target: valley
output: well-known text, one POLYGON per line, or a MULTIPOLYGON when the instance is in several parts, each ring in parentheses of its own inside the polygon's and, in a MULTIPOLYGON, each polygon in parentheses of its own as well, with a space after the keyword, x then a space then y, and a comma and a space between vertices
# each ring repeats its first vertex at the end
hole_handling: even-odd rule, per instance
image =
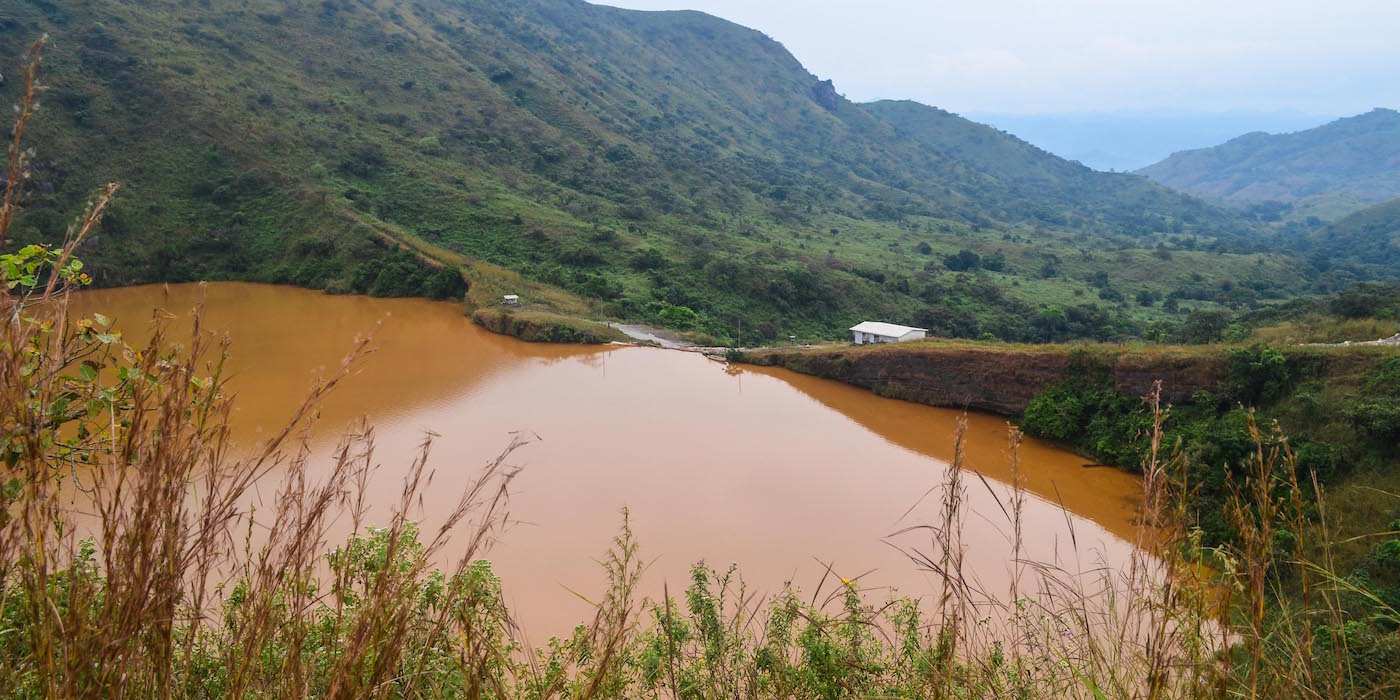
MULTIPOLYGON (((0 194, 0 691, 23 697, 363 697, 611 700, 615 698, 1316 698, 1393 697, 1400 675, 1400 140, 1396 111, 1384 107, 1292 134, 1249 133, 1130 172, 1100 171, 940 106, 900 98, 848 100, 842 85, 812 71, 773 36, 694 10, 626 10, 578 0, 10 0, 0 15, 0 100, 16 107, 0 194)), ((934 27, 997 41, 1065 14, 1049 50, 1036 35, 1009 49, 930 53, 880 79, 986 77, 986 89, 1066 64, 1021 62, 1015 51, 1120 48, 1124 64, 1070 70, 1113 83, 1179 49, 1104 43, 1097 26, 1126 8, 1018 10, 1003 27, 934 27)), ((1266 56, 1270 42, 1233 40, 1197 48, 1266 56)), ((1230 8, 1181 9, 1230 24, 1230 8)), ((1069 85, 1037 78, 1026 100, 1069 85)), ((850 9, 802 7, 804 21, 850 9)))

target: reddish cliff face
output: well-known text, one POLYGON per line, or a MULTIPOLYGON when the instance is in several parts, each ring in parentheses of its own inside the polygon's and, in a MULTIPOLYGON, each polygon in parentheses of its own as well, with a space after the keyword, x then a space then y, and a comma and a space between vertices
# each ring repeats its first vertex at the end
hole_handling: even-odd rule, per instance
POLYGON ((1011 415, 1022 413, 1034 396, 1052 384, 1064 380, 1075 362, 1088 362, 1108 369, 1119 391, 1126 395, 1147 395, 1157 379, 1163 382, 1163 399, 1173 403, 1186 403, 1197 390, 1215 390, 1224 370, 1223 356, 1213 353, 1160 351, 1142 352, 1097 349, 1077 360, 1070 348, 1052 347, 1043 350, 1020 347, 993 347, 919 343, 893 346, 804 350, 767 350, 745 353, 743 361, 761 365, 778 366, 867 388, 881 395, 932 405, 1011 415))

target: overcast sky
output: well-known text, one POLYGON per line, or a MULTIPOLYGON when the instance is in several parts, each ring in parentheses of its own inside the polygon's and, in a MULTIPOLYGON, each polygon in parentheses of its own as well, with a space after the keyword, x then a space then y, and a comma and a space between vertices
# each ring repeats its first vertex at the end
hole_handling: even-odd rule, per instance
POLYGON ((602 4, 641 9, 697 9, 755 28, 785 44, 814 74, 834 80, 838 90, 853 100, 909 98, 961 113, 1043 113, 1151 110, 1198 112, 1282 110, 1331 115, 1355 114, 1377 106, 1400 108, 1400 0, 873 0, 602 0, 602 4))

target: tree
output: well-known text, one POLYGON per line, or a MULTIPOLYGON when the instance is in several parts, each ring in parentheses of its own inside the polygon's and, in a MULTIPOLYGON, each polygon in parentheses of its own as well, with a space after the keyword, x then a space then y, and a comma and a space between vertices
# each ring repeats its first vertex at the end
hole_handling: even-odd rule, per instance
POLYGON ((1181 334, 1183 342, 1201 344, 1215 342, 1221 340, 1230 320, 1229 312, 1221 310, 1194 310, 1188 316, 1181 330, 1181 334))
POLYGON ((975 270, 981 267, 982 263, 981 257, 976 253, 966 249, 962 249, 957 254, 949 256, 944 261, 945 267, 953 271, 961 272, 975 270))

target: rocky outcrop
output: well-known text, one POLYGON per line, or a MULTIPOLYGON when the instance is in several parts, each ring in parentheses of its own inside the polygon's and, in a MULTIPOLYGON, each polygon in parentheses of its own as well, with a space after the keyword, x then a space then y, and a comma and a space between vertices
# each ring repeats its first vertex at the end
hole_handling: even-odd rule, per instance
POLYGON ((1149 352, 1098 350, 1091 353, 1059 347, 1042 349, 945 344, 914 344, 866 348, 847 347, 834 349, 753 351, 738 354, 739 361, 782 367, 867 388, 881 395, 942 407, 961 408, 1010 416, 1023 412, 1033 397, 1049 386, 1066 378, 1076 364, 1105 369, 1123 395, 1147 395, 1158 379, 1163 383, 1163 400, 1184 404, 1199 390, 1215 390, 1225 369, 1222 354, 1193 351, 1156 350, 1149 352))
POLYGON ((819 105, 830 112, 835 112, 839 106, 840 98, 834 87, 833 80, 824 80, 817 83, 811 88, 812 99, 819 105))
POLYGON ((1316 346, 1327 347, 1375 346, 1387 346, 1400 347, 1400 332, 1395 335, 1387 338, 1369 341, 1344 341, 1340 343, 1322 344, 1315 344, 1316 346))

